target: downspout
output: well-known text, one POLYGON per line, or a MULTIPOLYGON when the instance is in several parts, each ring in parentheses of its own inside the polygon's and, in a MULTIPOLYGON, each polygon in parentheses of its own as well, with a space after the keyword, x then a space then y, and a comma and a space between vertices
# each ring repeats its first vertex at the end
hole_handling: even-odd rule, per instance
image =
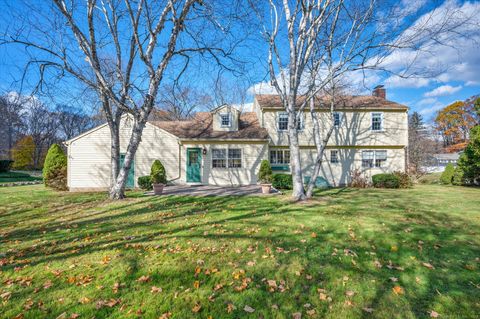
POLYGON ((181 148, 182 144, 181 141, 177 141, 178 143, 178 176, 170 180, 170 182, 177 180, 179 180, 181 177, 181 164, 182 166, 181 159, 181 148))

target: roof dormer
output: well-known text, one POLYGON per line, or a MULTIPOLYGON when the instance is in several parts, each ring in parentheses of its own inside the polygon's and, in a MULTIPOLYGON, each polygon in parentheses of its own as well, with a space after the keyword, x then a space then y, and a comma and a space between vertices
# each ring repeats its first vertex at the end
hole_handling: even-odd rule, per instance
POLYGON ((240 111, 237 109, 229 105, 222 105, 212 111, 213 119, 213 131, 238 131, 239 125, 239 117, 240 111))

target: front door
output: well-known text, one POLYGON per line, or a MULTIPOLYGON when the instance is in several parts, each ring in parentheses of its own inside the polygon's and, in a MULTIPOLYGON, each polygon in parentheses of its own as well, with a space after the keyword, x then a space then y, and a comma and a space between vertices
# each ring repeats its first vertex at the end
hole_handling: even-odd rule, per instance
POLYGON ((197 183, 201 182, 201 149, 199 148, 188 148, 187 151, 186 161, 187 169, 186 178, 187 182, 192 182, 197 183))
MULTIPOLYGON (((134 170, 135 164, 134 160, 132 160, 128 176, 127 175, 126 187, 129 188, 134 188, 134 170)), ((125 154, 120 154, 120 166, 122 169, 124 162, 125 158, 125 154)))

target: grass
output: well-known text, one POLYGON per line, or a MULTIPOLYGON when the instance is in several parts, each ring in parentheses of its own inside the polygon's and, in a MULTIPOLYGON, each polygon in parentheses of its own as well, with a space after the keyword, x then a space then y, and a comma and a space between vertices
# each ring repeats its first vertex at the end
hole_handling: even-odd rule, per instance
POLYGON ((203 198, 181 197, 145 197, 133 191, 125 201, 111 202, 102 194, 57 193, 36 185, 0 189, 0 317, 5 318, 93 318, 203 318, 291 318, 296 313, 302 313, 302 318, 425 318, 439 314, 439 318, 477 318, 480 311, 480 226, 480 189, 435 185, 420 185, 410 190, 334 189, 320 192, 314 201, 294 205, 284 197, 229 197, 203 198))
POLYGON ((0 172, 0 184, 3 183, 19 182, 32 181, 41 181, 42 177, 33 175, 25 172, 18 172, 10 171, 8 172, 0 172))

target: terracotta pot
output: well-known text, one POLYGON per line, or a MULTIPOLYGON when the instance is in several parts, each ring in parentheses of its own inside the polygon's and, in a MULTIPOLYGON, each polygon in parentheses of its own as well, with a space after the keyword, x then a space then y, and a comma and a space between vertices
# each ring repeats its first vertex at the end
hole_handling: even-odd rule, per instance
POLYGON ((270 193, 272 184, 261 184, 262 193, 264 194, 268 194, 270 193))
POLYGON ((163 193, 163 189, 165 186, 165 184, 153 184, 153 187, 154 195, 161 195, 163 193))

